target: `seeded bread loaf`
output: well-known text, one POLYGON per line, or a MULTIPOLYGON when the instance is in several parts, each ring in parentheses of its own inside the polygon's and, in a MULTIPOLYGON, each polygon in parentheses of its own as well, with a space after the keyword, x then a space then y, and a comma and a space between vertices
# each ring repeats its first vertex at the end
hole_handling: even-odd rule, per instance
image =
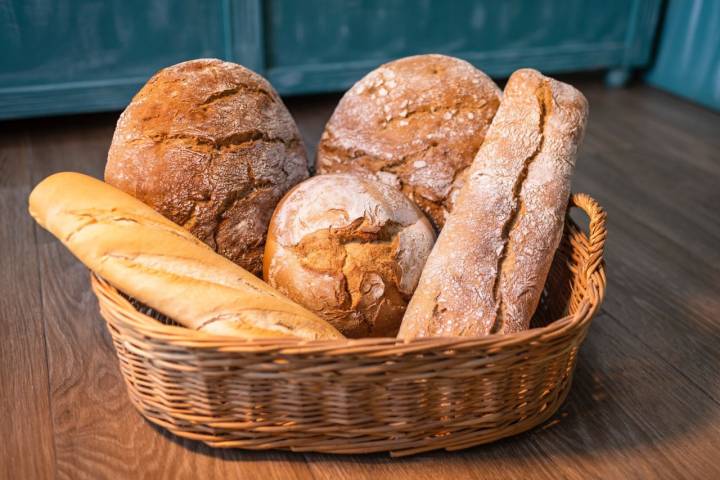
POLYGON ((424 211, 437 227, 442 227, 463 182, 465 172, 483 142, 487 130, 500 102, 500 90, 490 78, 467 62, 456 58, 440 55, 420 55, 400 59, 381 66, 356 83, 344 96, 327 124, 318 147, 315 169, 320 173, 353 171, 373 176, 390 185, 400 189, 424 211))
POLYGON ((544 76, 535 70, 525 69, 514 73, 508 81, 501 104, 482 146, 469 171, 469 176, 456 204, 429 257, 417 288, 404 317, 398 337, 406 339, 427 336, 480 336, 492 333, 510 333, 526 329, 536 308, 555 252, 561 237, 570 189, 571 176, 586 122, 588 106, 584 96, 573 87, 544 76))
POLYGON ((332 326, 304 308, 291 301, 250 273, 215 252, 188 232, 133 197, 94 178, 75 173, 59 173, 46 178, 32 192, 29 201, 30 212, 37 222, 57 237, 88 267, 120 290, 187 327, 207 332, 244 338, 297 337, 308 339, 334 339, 343 337, 332 326))
POLYGON ((264 258, 264 278, 273 287, 325 319, 348 337, 396 336, 407 304, 416 286, 425 261, 435 240, 433 228, 423 213, 398 190, 374 180, 351 174, 327 174, 313 177, 294 187, 279 204, 271 220, 264 258))
POLYGON ((146 83, 120 117, 108 156, 104 179, 110 184, 140 199, 174 222, 184 227, 219 253, 255 274, 260 274, 267 226, 275 206, 287 190, 308 176, 306 153, 298 129, 282 101, 270 84, 259 75, 239 65, 212 59, 201 59, 181 63, 161 70, 146 83))

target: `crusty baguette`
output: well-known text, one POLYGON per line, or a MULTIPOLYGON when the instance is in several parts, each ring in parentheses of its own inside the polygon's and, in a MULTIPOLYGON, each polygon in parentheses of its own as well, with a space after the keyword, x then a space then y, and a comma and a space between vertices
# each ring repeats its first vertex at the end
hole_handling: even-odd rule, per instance
POLYGON ((46 178, 31 193, 29 201, 30 213, 39 223, 62 241, 85 265, 119 289, 187 327, 203 331, 246 338, 299 337, 306 339, 325 339, 342 338, 341 334, 325 321, 285 297, 250 273, 215 252, 188 232, 130 195, 91 177, 75 173, 59 173, 46 178))
POLYGON ((573 87, 544 76, 535 70, 523 69, 514 73, 508 81, 501 104, 482 146, 472 164, 468 178, 423 270, 419 284, 406 312, 398 336, 404 339, 427 336, 480 336, 492 333, 510 333, 527 329, 540 297, 553 256, 561 237, 577 149, 583 135, 588 109, 584 96, 573 87))

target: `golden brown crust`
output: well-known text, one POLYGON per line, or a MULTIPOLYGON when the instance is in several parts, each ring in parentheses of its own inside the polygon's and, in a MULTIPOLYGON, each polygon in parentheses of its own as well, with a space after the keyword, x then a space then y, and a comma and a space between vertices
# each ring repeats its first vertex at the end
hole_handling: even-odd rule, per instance
POLYGON ((328 174, 311 178, 292 189, 278 205, 270 225, 264 260, 264 277, 268 283, 328 321, 348 337, 395 336, 404 312, 435 238, 432 226, 415 205, 395 189, 371 179, 351 174, 328 174))
POLYGON ((373 71, 353 86, 344 96, 327 124, 318 147, 315 169, 320 173, 354 171, 374 176, 385 183, 398 187, 428 215, 436 226, 442 226, 463 181, 463 176, 483 141, 487 130, 500 102, 500 91, 490 78, 465 61, 441 55, 419 55, 390 62, 373 71))
POLYGON ((218 60, 203 59, 185 62, 161 70, 147 82, 120 117, 109 153, 104 177, 107 182, 140 199, 176 223, 182 225, 215 250, 253 273, 259 274, 262 267, 262 255, 267 226, 275 206, 285 192, 308 175, 306 153, 297 127, 278 95, 265 79, 242 66, 218 60))
POLYGON ((332 326, 304 308, 291 301, 250 273, 213 251, 191 234, 130 195, 91 177, 75 173, 59 173, 45 179, 32 191, 29 202, 30 212, 39 224, 55 235, 88 267, 122 291, 187 327, 204 331, 247 338, 286 337, 294 336, 309 339, 343 338, 332 326))
POLYGON ((409 305, 398 336, 405 339, 426 336, 479 336, 491 333, 510 333, 527 329, 540 297, 551 262, 562 234, 564 216, 570 191, 570 179, 587 118, 587 103, 583 95, 572 87, 542 75, 535 70, 525 69, 514 73, 508 81, 501 105, 488 132, 486 140, 470 168, 467 182, 425 266, 416 292, 409 305))

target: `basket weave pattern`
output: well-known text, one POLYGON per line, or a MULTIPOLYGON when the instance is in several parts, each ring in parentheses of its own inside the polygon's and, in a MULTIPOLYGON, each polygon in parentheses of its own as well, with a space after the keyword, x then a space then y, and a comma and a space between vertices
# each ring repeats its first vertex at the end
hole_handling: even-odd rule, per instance
POLYGON ((567 216, 563 239, 555 257, 531 331, 477 338, 462 337, 417 339, 406 343, 392 338, 310 342, 292 339, 247 341, 211 335, 180 327, 130 300, 100 278, 92 277, 92 286, 110 330, 131 401, 148 420, 180 436, 202 441, 212 446, 345 453, 390 452, 394 455, 406 455, 439 448, 456 450, 500 439, 533 428, 554 414, 569 391, 579 347, 604 296, 606 280, 602 256, 606 233, 603 209, 586 194, 574 194, 569 205, 583 210, 591 220, 588 236, 567 216))

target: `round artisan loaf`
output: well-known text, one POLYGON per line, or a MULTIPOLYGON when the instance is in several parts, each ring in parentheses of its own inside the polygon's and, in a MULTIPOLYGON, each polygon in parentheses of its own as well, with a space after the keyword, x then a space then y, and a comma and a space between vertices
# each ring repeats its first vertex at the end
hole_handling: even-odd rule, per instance
POLYGON ((375 174, 381 181, 398 187, 430 217, 437 227, 442 227, 464 179, 464 174, 481 145, 501 98, 501 91, 490 78, 467 62, 453 57, 432 54, 408 57, 388 63, 371 72, 352 87, 344 96, 327 124, 318 147, 315 169, 320 173, 355 171, 375 174))
POLYGON ((239 65, 214 59, 201 59, 181 63, 161 70, 146 83, 120 117, 109 152, 105 175, 106 182, 138 198, 176 223, 181 225, 221 254, 255 274, 260 274, 267 226, 277 203, 290 188, 308 176, 306 153, 300 134, 291 116, 272 86, 261 76, 239 65))
POLYGON ((423 267, 435 240, 434 230, 422 212, 398 190, 373 179, 351 174, 328 174, 310 178, 290 191, 279 204, 270 223, 264 258, 264 279, 287 296, 324 318, 348 337, 396 336, 407 304, 415 289, 423 267))

